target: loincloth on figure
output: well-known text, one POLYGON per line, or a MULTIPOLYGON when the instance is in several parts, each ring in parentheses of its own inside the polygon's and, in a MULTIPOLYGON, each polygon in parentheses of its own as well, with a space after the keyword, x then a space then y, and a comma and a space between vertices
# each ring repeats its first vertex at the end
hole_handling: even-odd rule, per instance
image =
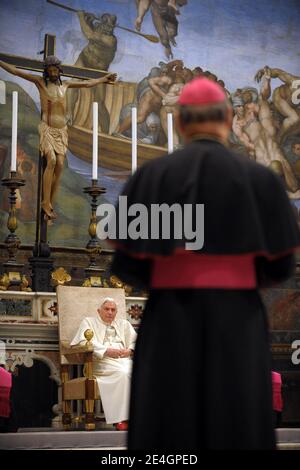
POLYGON ((65 155, 67 151, 68 145, 68 139, 67 126, 60 128, 54 128, 49 126, 43 121, 41 121, 38 127, 39 132, 40 136, 40 151, 42 155, 48 155, 52 150, 57 154, 65 155))

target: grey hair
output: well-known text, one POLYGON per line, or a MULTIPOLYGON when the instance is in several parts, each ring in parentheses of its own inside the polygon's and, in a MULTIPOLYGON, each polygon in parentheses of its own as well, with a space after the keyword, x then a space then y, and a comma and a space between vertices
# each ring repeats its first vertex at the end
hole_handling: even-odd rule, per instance
POLYGON ((117 309, 117 304, 115 300, 111 297, 105 297, 100 306, 100 310, 103 307, 106 302, 113 302, 115 305, 117 309))
POLYGON ((232 97, 232 103, 233 107, 241 106, 245 106, 243 105, 245 104, 242 98, 240 97, 242 96, 236 96, 236 95, 232 97))
POLYGON ((181 105, 179 108, 179 117, 182 123, 186 125, 193 123, 214 122, 225 122, 227 118, 230 106, 230 102, 225 98, 223 102, 205 105, 200 106, 194 105, 181 105))

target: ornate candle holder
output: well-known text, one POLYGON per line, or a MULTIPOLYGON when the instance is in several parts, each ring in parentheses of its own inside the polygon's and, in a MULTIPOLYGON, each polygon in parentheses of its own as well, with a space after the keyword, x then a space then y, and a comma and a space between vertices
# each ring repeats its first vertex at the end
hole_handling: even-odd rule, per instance
POLYGON ((89 257, 90 262, 88 268, 85 269, 86 278, 82 286, 89 287, 102 287, 102 281, 100 273, 104 273, 104 269, 97 265, 97 258, 101 252, 101 248, 99 240, 96 233, 97 225, 96 217, 97 203, 98 197, 106 192, 106 189, 98 186, 98 180, 92 179, 92 186, 84 188, 84 193, 88 194, 91 198, 91 214, 89 226, 88 230, 90 237, 90 239, 86 246, 86 251, 89 257))
POLYGON ((18 226, 16 214, 16 202, 17 198, 16 193, 17 189, 25 185, 25 180, 18 177, 16 171, 11 171, 10 178, 6 178, 2 179, 2 185, 8 188, 10 192, 9 197, 10 208, 9 209, 9 214, 7 222, 7 227, 10 233, 6 237, 5 242, 8 253, 8 260, 3 264, 5 271, 0 281, 0 290, 16 289, 27 290, 25 291, 31 290, 28 286, 28 281, 25 275, 22 274, 22 270, 24 265, 17 262, 17 253, 21 242, 19 238, 15 233, 18 226))

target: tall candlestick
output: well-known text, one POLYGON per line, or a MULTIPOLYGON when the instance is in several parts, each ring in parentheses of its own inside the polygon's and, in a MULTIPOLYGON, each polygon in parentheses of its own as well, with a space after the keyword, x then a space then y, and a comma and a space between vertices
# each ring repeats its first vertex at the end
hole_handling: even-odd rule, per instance
POLYGON ((168 133, 168 152, 169 154, 173 152, 173 117, 172 113, 168 113, 167 115, 168 133))
POLYGON ((136 107, 132 107, 132 174, 136 171, 137 167, 137 109, 136 107))
POLYGON ((12 132, 11 153, 11 172, 16 172, 17 164, 17 130, 18 108, 18 93, 19 92, 15 91, 12 94, 12 132))
POLYGON ((93 166, 92 171, 92 179, 97 181, 98 177, 98 102, 93 102, 93 158, 92 162, 93 166))

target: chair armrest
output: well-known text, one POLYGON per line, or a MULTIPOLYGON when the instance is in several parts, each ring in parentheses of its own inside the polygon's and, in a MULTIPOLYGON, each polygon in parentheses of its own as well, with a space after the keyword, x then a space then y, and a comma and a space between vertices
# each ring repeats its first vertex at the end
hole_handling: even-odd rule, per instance
POLYGON ((94 349, 93 345, 85 346, 63 347, 61 344, 61 363, 71 365, 79 365, 83 364, 92 363, 92 358, 94 349))
POLYGON ((94 347, 92 343, 91 342, 84 344, 80 344, 72 346, 71 346, 69 342, 65 340, 61 340, 60 343, 60 350, 61 354, 66 355, 72 355, 84 353, 92 352, 94 351, 94 347))
POLYGON ((82 345, 70 346, 66 346, 62 345, 61 348, 61 353, 66 356, 71 355, 86 353, 93 353, 94 349, 93 345, 91 344, 89 345, 82 345))

